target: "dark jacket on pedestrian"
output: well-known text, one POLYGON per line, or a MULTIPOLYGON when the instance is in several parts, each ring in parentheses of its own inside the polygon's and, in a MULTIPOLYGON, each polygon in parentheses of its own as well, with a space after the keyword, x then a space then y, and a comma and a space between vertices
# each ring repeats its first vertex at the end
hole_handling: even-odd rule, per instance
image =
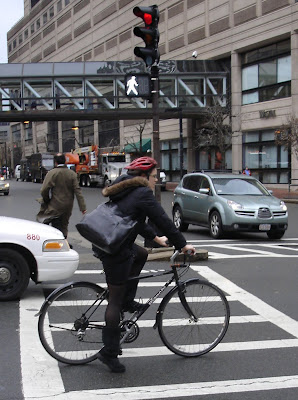
POLYGON ((77 176, 75 172, 66 167, 68 166, 60 165, 47 173, 41 189, 42 202, 40 211, 37 216, 37 220, 40 222, 44 222, 44 220, 53 217, 58 217, 64 214, 71 215, 74 201, 74 196, 76 196, 81 213, 86 210, 86 205, 78 183, 77 176))
MULTIPOLYGON (((181 249, 187 244, 184 237, 174 225, 160 204, 155 198, 152 190, 149 186, 149 182, 146 178, 138 176, 134 177, 127 175, 122 175, 110 186, 103 190, 103 196, 108 197, 114 202, 117 202, 117 205, 124 215, 130 216, 139 222, 135 237, 130 240, 132 244, 138 234, 149 240, 153 240, 156 234, 150 226, 144 222, 147 216, 153 224, 161 231, 163 235, 167 236, 170 242, 177 248, 181 249)), ((125 243, 125 246, 130 245, 130 243, 125 243)))

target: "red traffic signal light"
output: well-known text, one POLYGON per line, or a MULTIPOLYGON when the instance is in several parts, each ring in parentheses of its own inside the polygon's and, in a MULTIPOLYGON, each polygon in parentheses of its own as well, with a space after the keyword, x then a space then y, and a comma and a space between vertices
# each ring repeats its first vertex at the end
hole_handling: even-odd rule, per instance
POLYGON ((135 47, 134 54, 138 57, 142 58, 145 62, 147 66, 151 66, 155 63, 158 63, 160 58, 158 49, 159 35, 158 27, 159 17, 159 12, 157 5, 145 7, 136 7, 132 10, 136 16, 142 18, 145 24, 145 27, 134 27, 134 35, 142 38, 147 48, 135 47))

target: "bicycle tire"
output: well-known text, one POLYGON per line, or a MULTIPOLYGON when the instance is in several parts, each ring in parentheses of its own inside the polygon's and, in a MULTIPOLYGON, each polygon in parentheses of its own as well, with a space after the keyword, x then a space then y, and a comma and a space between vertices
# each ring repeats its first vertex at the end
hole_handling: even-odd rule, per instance
POLYGON ((38 331, 41 342, 46 351, 54 358, 63 363, 74 365, 85 364, 95 360, 99 351, 102 346, 102 329, 105 324, 104 319, 105 308, 103 303, 107 296, 107 291, 99 286, 88 282, 74 282, 57 290, 51 294, 44 304, 38 322, 38 331))
POLYGON ((158 313, 158 329, 161 339, 166 347, 177 355, 188 357, 194 357, 203 355, 210 351, 218 345, 225 335, 229 325, 230 313, 229 305, 223 292, 216 286, 210 282, 198 279, 192 279, 182 283, 182 289, 189 307, 197 318, 197 322, 192 318, 181 303, 177 286, 170 292, 166 295, 159 308, 158 313))

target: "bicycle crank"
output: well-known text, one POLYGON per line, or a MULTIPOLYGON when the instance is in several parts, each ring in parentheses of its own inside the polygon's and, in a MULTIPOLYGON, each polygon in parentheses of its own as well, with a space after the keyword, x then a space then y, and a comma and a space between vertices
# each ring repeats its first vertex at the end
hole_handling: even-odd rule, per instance
POLYGON ((120 328, 121 328, 121 341, 126 343, 130 343, 136 340, 139 335, 140 330, 138 326, 135 322, 129 321, 122 321, 120 328))

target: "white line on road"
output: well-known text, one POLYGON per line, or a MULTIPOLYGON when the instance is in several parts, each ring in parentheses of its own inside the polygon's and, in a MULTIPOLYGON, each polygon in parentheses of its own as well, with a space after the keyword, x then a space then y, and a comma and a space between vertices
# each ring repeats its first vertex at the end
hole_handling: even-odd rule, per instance
MULTIPOLYGON (((207 395, 213 395, 227 393, 237 393, 286 389, 298 387, 298 375, 288 376, 258 378, 235 380, 204 382, 151 386, 132 387, 105 389, 101 389, 75 392, 70 392, 56 395, 55 400, 80 400, 85 396, 90 400, 120 400, 142 400, 168 398, 178 398, 194 396, 196 397, 207 395)), ((53 397, 44 396, 42 400, 49 400, 53 397)))

